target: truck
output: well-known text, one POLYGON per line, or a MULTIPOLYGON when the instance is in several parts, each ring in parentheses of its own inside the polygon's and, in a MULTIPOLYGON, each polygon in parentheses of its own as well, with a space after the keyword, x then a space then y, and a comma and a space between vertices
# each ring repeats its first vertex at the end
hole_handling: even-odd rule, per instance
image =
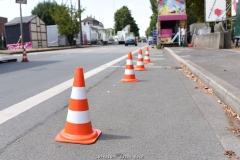
POLYGON ((47 30, 47 42, 48 47, 61 46, 65 46, 69 44, 67 38, 67 36, 65 35, 60 35, 58 32, 58 26, 56 25, 48 25, 50 26, 46 26, 47 30))
MULTIPOLYGON (((86 45, 97 44, 98 42, 99 37, 99 33, 98 29, 89 25, 82 25, 82 44, 86 45)), ((75 36, 76 40, 76 44, 80 44, 80 34, 79 34, 75 36)))
POLYGON ((118 38, 118 44, 125 44, 126 39, 130 34, 130 25, 128 25, 121 30, 123 31, 119 31, 117 32, 118 38))
POLYGON ((185 0, 178 1, 168 0, 158 0, 158 22, 156 26, 157 28, 158 46, 159 44, 162 48, 166 45, 181 45, 181 41, 180 38, 181 34, 180 32, 180 28, 183 27, 187 28, 187 18, 185 0))
POLYGON ((108 44, 110 35, 111 35, 110 32, 110 30, 106 29, 98 29, 99 33, 99 38, 102 42, 104 44, 108 44))
POLYGON ((124 44, 126 40, 127 36, 127 35, 125 31, 119 31, 117 32, 118 38, 118 44, 124 44))

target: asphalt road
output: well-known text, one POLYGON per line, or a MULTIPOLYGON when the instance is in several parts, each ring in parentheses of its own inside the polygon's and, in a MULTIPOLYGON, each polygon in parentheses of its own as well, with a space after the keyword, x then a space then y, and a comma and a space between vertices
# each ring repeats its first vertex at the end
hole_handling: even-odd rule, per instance
MULTIPOLYGON (((145 44, 139 43, 138 47, 132 46, 127 47, 119 45, 67 50, 28 54, 29 63, 8 63, 0 65, 0 139, 0 160, 53 159, 89 160, 96 159, 177 159, 202 159, 217 160, 228 159, 222 153, 227 150, 238 150, 237 137, 228 131, 229 124, 223 109, 213 96, 206 94, 200 89, 195 89, 197 83, 188 79, 185 73, 178 69, 181 65, 165 51, 150 48, 150 58, 153 63, 146 65, 147 71, 143 72, 135 72, 139 83, 122 83, 126 61, 127 52, 131 51, 136 54, 133 57, 135 65, 137 58, 137 50, 142 47, 145 53, 145 44), (102 134, 94 145, 81 145, 55 142, 55 137, 65 126, 68 105, 71 92, 72 79, 77 66, 84 67, 86 86, 92 124, 94 128, 101 129, 102 134)), ((22 55, 15 55, 20 62, 22 55)))

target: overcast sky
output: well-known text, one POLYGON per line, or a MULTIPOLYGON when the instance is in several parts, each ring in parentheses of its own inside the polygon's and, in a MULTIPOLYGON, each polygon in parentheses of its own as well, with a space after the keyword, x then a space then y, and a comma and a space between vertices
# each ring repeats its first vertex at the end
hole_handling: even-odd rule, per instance
MULTIPOLYGON (((149 25, 150 21, 150 17, 152 13, 150 8, 150 4, 149 0, 81 0, 81 5, 86 9, 82 16, 82 19, 86 18, 86 17, 91 15, 94 16, 99 21, 103 23, 105 28, 113 28, 113 15, 115 9, 115 11, 125 5, 132 11, 132 15, 138 25, 139 29, 140 36, 145 36, 145 31, 149 25)), ((4 17, 8 18, 8 22, 9 21, 16 17, 20 17, 20 9, 19 4, 15 4, 16 0, 0 0, 0 17, 4 17)), ((23 4, 22 7, 22 14, 23 16, 27 16, 31 15, 31 10, 39 3, 37 2, 41 2, 44 0, 28 0, 28 4, 23 4)), ((72 3, 76 5, 77 7, 78 1, 79 0, 72 0, 72 3)), ((60 4, 61 4, 62 0, 55 0, 60 4)), ((68 0, 69 5, 70 4, 70 0, 68 0)))

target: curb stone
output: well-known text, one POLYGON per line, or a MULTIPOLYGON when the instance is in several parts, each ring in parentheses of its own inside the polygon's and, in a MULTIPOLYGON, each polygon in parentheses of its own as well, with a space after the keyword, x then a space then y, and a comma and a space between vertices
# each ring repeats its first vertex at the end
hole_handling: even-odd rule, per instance
POLYGON ((188 60, 185 60, 180 57, 174 53, 174 51, 167 47, 165 47, 165 51, 166 50, 176 59, 182 64, 186 66, 189 70, 192 73, 200 79, 204 83, 210 88, 212 88, 217 97, 221 99, 224 103, 233 109, 236 113, 240 115, 240 90, 237 88, 219 78, 211 73, 207 71, 195 64, 188 60))
MULTIPOLYGON (((27 53, 38 52, 53 51, 58 50, 73 49, 80 48, 84 48, 99 47, 103 45, 92 45, 90 46, 77 46, 67 47, 63 47, 43 48, 34 49, 26 50, 27 53)), ((0 50, 0 54, 10 55, 15 54, 22 54, 23 50, 22 52, 22 49, 18 50, 0 50)))

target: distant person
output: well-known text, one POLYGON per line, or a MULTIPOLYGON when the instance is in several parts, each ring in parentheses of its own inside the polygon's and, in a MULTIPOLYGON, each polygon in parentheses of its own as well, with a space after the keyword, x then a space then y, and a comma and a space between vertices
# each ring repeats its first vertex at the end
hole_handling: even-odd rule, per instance
POLYGON ((185 42, 186 30, 184 25, 181 29, 181 42, 184 43, 185 42))

